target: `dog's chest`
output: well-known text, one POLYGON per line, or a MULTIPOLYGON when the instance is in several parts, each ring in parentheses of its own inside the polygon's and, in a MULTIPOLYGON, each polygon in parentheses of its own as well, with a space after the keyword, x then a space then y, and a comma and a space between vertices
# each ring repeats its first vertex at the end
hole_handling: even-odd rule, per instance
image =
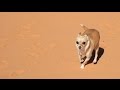
POLYGON ((81 50, 80 53, 81 58, 84 58, 86 56, 86 52, 81 50))

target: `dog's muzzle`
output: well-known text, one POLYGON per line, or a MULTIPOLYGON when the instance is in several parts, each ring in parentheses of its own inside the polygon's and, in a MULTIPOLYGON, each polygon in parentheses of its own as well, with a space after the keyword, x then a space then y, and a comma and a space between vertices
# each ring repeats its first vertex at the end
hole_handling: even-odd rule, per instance
POLYGON ((77 47, 80 49, 81 49, 81 46, 77 47))

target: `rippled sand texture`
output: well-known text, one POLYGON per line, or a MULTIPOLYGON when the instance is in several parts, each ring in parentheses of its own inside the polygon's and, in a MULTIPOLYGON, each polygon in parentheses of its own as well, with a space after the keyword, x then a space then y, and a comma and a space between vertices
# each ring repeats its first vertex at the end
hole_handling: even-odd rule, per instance
POLYGON ((120 13, 116 12, 112 13, 106 12, 107 13, 97 12, 96 13, 90 12, 55 12, 35 12, 31 13, 27 12, 10 12, 6 13, 0 12, 0 78, 56 78, 110 78, 120 78, 120 62, 119 58, 120 54, 119 55, 120 45, 120 13), (95 65, 91 63, 86 66, 84 70, 81 70, 76 48, 75 45, 75 41, 78 33, 85 31, 80 27, 80 22, 90 28, 98 29, 101 35, 100 47, 104 50, 104 52, 100 58, 97 64, 95 64, 95 65))

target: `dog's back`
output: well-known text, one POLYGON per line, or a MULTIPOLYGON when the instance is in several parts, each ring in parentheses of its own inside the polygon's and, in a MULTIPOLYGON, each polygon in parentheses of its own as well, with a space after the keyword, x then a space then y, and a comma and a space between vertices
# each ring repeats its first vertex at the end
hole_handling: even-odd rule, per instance
POLYGON ((88 29, 82 34, 84 35, 86 35, 93 41, 94 45, 95 50, 97 47, 98 47, 100 38, 100 35, 98 31, 94 29, 88 29))
POLYGON ((94 29, 90 29, 86 30, 83 34, 84 35, 88 35, 91 39, 95 39, 96 38, 99 39, 100 36, 98 31, 94 29), (98 38, 97 38, 97 37, 98 37, 98 38))

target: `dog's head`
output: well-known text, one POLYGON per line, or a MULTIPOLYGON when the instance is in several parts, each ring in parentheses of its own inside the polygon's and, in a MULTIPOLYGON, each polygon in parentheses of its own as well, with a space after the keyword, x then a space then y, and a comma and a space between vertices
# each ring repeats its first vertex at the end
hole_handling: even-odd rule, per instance
POLYGON ((81 51, 84 51, 89 39, 90 38, 86 35, 81 35, 81 33, 79 33, 77 37, 76 44, 77 49, 81 51))

